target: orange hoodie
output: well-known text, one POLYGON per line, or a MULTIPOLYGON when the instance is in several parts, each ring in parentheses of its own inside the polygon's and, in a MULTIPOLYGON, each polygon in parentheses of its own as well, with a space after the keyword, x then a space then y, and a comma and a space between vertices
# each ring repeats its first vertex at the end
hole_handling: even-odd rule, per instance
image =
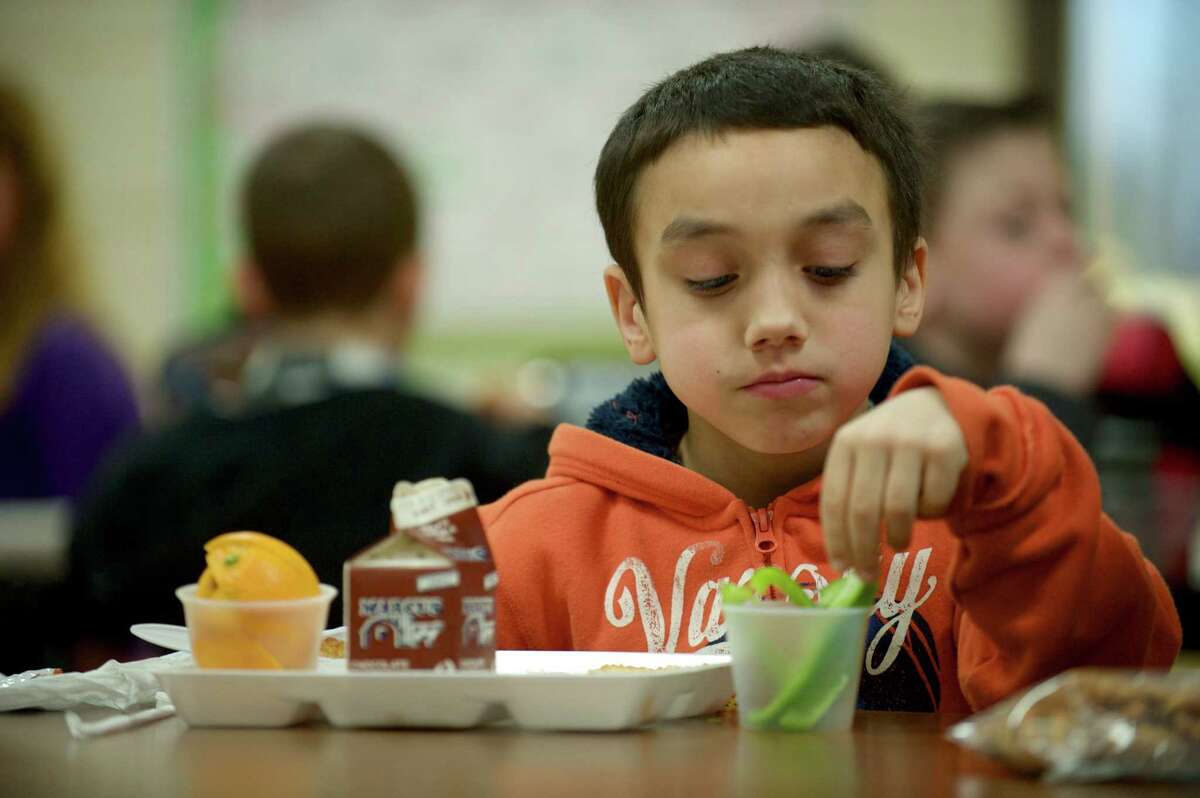
MULTIPOLYGON (((1042 405, 1009 387, 987 391, 922 366, 901 377, 891 394, 930 384, 939 389, 964 433, 970 459, 947 517, 917 523, 908 551, 882 550, 881 590, 868 631, 859 708, 962 712, 982 708, 1029 684, 1074 666, 1170 667, 1181 645, 1180 622, 1164 582, 1133 540, 1101 512, 1098 477, 1084 450, 1042 405)), ((836 576, 827 562, 819 521, 820 478, 795 488, 763 508, 751 508, 723 487, 673 462, 580 427, 562 425, 552 438, 547 478, 522 485, 482 511, 498 569, 497 640, 499 648, 679 652, 719 649, 725 638, 717 585, 724 580, 743 581, 758 566, 776 564, 812 591, 836 576)))

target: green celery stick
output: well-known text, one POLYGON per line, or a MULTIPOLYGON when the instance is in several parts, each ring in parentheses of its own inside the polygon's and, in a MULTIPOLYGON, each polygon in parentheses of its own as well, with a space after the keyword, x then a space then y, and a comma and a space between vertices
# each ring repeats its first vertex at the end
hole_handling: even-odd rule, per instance
POLYGON ((781 728, 804 730, 812 728, 829 710, 836 701, 849 682, 849 678, 844 673, 835 685, 828 689, 824 695, 816 700, 806 701, 803 708, 792 707, 785 711, 778 719, 778 723, 781 728))
POLYGON ((821 607, 828 607, 833 606, 835 601, 838 601, 840 596, 845 590, 848 584, 846 578, 842 577, 829 583, 819 591, 817 605, 821 607))
POLYGON ((721 584, 720 591, 723 606, 740 605, 749 602, 754 596, 753 590, 744 586, 737 585, 731 582, 725 582, 721 584))
POLYGON ((830 583, 820 592, 818 606, 831 608, 864 607, 874 603, 875 583, 862 580, 854 571, 848 571, 840 578, 830 583))
POLYGON ((813 607, 813 603, 804 591, 781 569, 771 566, 757 568, 748 583, 751 588, 760 595, 765 595, 771 587, 776 587, 795 605, 803 607, 813 607))

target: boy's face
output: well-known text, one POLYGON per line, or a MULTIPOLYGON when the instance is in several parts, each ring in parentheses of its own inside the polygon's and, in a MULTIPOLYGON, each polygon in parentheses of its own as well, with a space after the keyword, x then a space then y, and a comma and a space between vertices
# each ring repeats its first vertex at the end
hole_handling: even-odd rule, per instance
POLYGON ((668 384, 689 410, 691 430, 717 434, 750 451, 765 454, 795 454, 825 443, 841 424, 861 410, 885 363, 892 334, 911 335, 919 322, 923 292, 924 244, 917 246, 912 264, 898 283, 895 275, 886 182, 880 165, 843 129, 827 128, 734 132, 715 138, 692 135, 675 143, 641 175, 636 201, 634 241, 644 288, 644 303, 636 302, 621 271, 614 266, 605 274, 610 300, 631 357, 641 364, 657 358, 668 384))
POLYGON ((993 346, 1002 345, 1027 303, 1055 272, 1080 270, 1085 264, 1085 255, 1070 209, 1068 180, 1049 133, 1033 129, 1000 133, 966 150, 952 161, 938 216, 933 222, 933 268, 939 272, 931 294, 931 309, 959 335, 993 346))

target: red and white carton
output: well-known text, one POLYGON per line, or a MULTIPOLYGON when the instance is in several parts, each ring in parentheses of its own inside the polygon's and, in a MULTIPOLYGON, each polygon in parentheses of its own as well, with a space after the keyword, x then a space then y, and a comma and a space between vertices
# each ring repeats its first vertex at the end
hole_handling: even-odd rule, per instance
POLYGON ((392 496, 392 534, 348 559, 344 566, 344 615, 349 669, 360 671, 426 669, 449 670, 486 670, 494 668, 495 644, 494 593, 498 578, 477 511, 477 503, 471 483, 464 479, 448 480, 439 478, 416 483, 398 482, 392 496))

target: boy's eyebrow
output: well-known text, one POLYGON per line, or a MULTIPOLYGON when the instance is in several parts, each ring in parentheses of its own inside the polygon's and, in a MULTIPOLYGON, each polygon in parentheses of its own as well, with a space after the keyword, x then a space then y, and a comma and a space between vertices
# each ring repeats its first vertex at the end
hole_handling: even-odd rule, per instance
MULTIPOLYGON (((861 205, 853 200, 847 199, 811 212, 799 220, 797 227, 801 228, 839 225, 871 228, 873 224, 870 215, 861 205)), ((661 238, 662 244, 672 244, 712 235, 735 233, 738 229, 731 225, 689 216, 679 216, 664 228, 661 238)))
POLYGON ((799 227, 805 227, 835 225, 840 225, 864 227, 873 227, 872 219, 866 210, 854 200, 847 199, 838 203, 813 211, 800 220, 799 227))
POLYGON ((681 216, 676 218, 664 228, 661 238, 661 244, 671 244, 711 235, 730 233, 736 231, 733 226, 699 218, 686 216, 681 216))

